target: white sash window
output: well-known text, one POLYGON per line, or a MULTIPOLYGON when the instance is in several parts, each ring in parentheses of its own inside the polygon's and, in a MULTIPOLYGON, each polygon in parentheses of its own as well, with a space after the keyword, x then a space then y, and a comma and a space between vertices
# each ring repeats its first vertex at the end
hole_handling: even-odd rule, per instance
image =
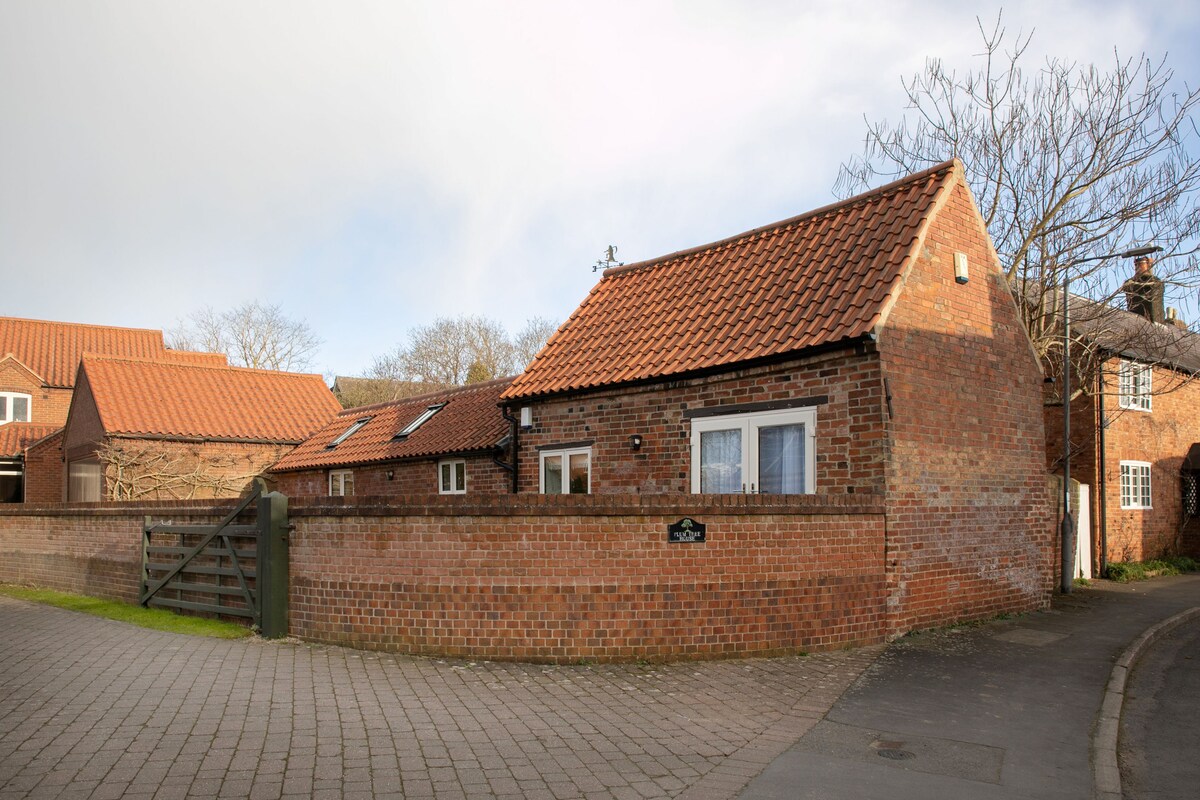
POLYGON ((815 459, 814 446, 816 411, 808 408, 698 418, 692 421, 692 492, 697 493, 714 493, 808 494, 815 492, 815 459))

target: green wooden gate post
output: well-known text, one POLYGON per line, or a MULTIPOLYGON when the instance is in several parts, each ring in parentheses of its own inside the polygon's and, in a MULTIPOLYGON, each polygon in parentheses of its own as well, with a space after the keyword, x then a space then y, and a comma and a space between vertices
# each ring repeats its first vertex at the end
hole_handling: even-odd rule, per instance
POLYGON ((258 506, 259 541, 257 563, 257 586, 261 615, 260 634, 265 638, 280 638, 288 636, 289 546, 288 542, 290 530, 287 511, 287 497, 277 492, 272 492, 261 495, 258 506))

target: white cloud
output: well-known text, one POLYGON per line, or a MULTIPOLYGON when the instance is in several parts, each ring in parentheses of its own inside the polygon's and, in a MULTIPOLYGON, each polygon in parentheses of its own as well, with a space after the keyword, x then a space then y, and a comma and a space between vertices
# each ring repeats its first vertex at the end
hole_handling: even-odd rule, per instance
MULTIPOLYGON (((651 257, 804 211, 828 201, 837 163, 860 148, 863 119, 899 116, 899 81, 934 54, 965 68, 979 47, 974 14, 990 19, 996 6, 964 11, 958 3, 625 2, 245 3, 120 2, 0 5, 0 269, 6 278, 0 313, 161 328, 205 303, 223 307, 257 296, 307 318, 327 341, 320 367, 344 373, 361 369, 411 328, 441 314, 490 313, 515 329, 533 315, 565 317, 596 279, 588 268, 612 242, 626 261, 651 257)), ((1109 59, 1114 42, 1126 52, 1171 50, 1177 70, 1190 70, 1198 13, 1186 3, 1009 3, 1008 27, 1037 30, 1034 50, 1084 60, 1109 59)))

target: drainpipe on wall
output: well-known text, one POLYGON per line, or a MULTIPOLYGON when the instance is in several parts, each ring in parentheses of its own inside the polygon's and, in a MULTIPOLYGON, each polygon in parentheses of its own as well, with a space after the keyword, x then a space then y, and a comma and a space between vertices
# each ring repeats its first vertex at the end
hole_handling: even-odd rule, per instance
POLYGON ((519 420, 511 414, 509 406, 506 404, 502 406, 502 417, 510 423, 510 440, 512 451, 512 457, 511 464, 502 464, 497 460, 497 464, 511 471, 511 494, 518 494, 518 479, 519 475, 518 464, 519 442, 518 438, 519 430, 519 420))
POLYGON ((1106 482, 1106 448, 1105 444, 1106 418, 1104 403, 1104 389, 1102 376, 1098 374, 1096 395, 1098 399, 1097 404, 1099 415, 1098 426, 1098 435, 1099 463, 1097 473, 1097 488, 1099 495, 1099 570, 1098 577, 1106 577, 1107 563, 1107 536, 1106 525, 1107 521, 1106 482))

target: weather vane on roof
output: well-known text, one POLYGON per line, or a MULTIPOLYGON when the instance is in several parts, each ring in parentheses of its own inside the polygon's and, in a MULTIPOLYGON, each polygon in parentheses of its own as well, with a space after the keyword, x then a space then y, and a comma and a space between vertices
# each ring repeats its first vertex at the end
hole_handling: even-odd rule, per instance
POLYGON ((607 248, 604 258, 596 261, 592 268, 593 272, 607 269, 616 266, 621 266, 623 262, 618 262, 616 255, 618 249, 616 245, 610 244, 607 248))

